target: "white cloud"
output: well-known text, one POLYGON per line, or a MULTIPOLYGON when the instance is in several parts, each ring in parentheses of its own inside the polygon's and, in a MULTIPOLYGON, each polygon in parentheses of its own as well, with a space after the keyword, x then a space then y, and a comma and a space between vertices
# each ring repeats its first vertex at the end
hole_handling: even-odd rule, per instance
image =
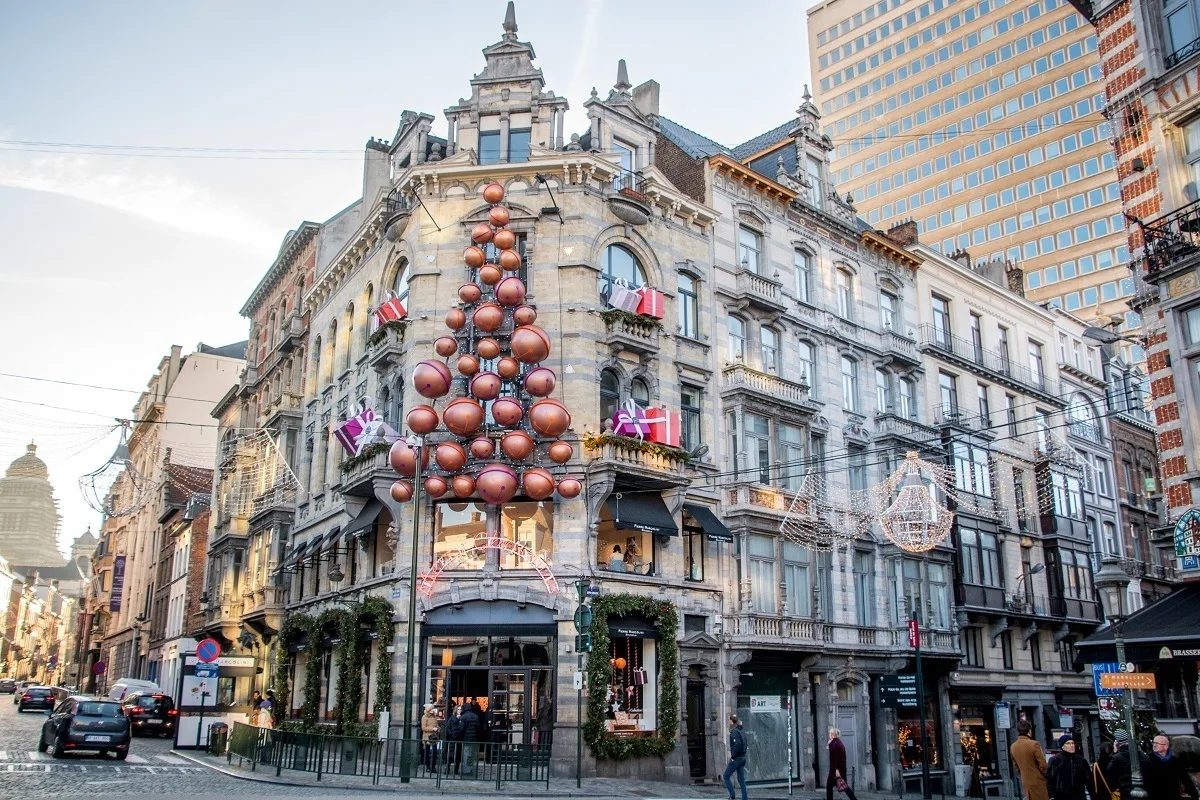
POLYGON ((177 230, 234 242, 259 250, 274 251, 278 245, 279 233, 227 199, 219 197, 206 187, 194 184, 163 171, 148 169, 143 164, 114 166, 96 157, 69 155, 33 156, 29 153, 0 150, 0 186, 62 195, 140 217, 177 230))

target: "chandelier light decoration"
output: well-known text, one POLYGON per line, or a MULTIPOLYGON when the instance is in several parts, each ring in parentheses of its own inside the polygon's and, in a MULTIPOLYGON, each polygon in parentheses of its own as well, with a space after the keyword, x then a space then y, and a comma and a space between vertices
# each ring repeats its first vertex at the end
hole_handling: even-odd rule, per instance
POLYGON ((830 488, 822 476, 809 472, 804 477, 780 526, 781 535, 802 546, 816 552, 831 552, 851 542, 870 527, 870 517, 865 506, 853 496, 830 488))
POLYGON ((487 222, 478 223, 471 232, 472 244, 463 252, 469 280, 458 288, 460 303, 449 310, 444 321, 451 332, 432 342, 439 359, 420 361, 411 374, 415 390, 430 402, 413 407, 405 417, 409 430, 426 441, 418 456, 417 448, 402 439, 391 446, 390 464, 402 477, 391 486, 392 499, 404 503, 413 498, 417 459, 421 458, 424 490, 435 500, 449 494, 463 501, 475 497, 492 506, 504 505, 519 494, 538 502, 557 494, 567 500, 581 493, 583 483, 562 468, 574 455, 574 445, 560 438, 571 425, 571 415, 562 402, 550 398, 558 380, 554 370, 540 365, 551 355, 551 338, 537 323, 536 307, 526 303, 526 285, 518 274, 523 262, 516 235, 509 229, 510 211, 502 204, 504 187, 494 182, 483 189, 483 199, 491 205, 487 222), (440 413, 435 404, 444 399, 440 413), (491 244, 494 256, 484 249, 491 244))
POLYGON ((154 487, 150 479, 139 472, 132 461, 128 442, 130 425, 129 420, 118 420, 119 441, 112 456, 103 465, 79 478, 78 483, 85 502, 94 510, 108 517, 120 517, 132 515, 146 504, 152 496, 154 487))
POLYGON ((944 467, 922 460, 916 451, 908 451, 902 465, 873 490, 876 515, 885 536, 903 550, 916 553, 926 552, 941 543, 948 536, 954 520, 954 515, 942 498, 955 497, 953 475, 944 467))

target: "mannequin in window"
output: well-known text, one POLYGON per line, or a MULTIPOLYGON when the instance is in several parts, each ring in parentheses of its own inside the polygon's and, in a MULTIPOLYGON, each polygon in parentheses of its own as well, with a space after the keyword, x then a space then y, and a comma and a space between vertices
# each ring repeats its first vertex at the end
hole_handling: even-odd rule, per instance
POLYGON ((614 545, 612 553, 609 559, 608 565, 609 571, 620 572, 625 572, 624 556, 619 545, 614 545))
POLYGON ((627 537, 626 549, 624 557, 624 571, 629 573, 640 574, 643 572, 644 561, 641 552, 634 537, 627 537))

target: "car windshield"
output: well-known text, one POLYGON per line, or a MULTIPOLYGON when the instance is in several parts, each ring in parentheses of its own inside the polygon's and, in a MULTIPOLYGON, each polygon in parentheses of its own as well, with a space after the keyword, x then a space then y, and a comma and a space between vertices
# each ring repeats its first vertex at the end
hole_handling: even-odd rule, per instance
POLYGON ((121 713, 119 704, 110 702, 83 702, 78 705, 77 714, 87 716, 121 716, 121 713))

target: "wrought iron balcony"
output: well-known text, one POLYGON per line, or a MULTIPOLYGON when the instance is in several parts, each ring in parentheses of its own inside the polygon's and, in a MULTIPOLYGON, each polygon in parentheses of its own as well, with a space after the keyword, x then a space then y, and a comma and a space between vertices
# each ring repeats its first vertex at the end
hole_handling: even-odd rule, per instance
POLYGON ((927 323, 920 326, 919 339, 922 350, 939 355, 983 376, 1001 383, 1038 394, 1044 398, 1062 405, 1066 402, 1060 395, 1060 388, 1057 381, 1045 375, 1036 373, 1028 367, 1017 363, 1008 354, 991 352, 969 340, 927 323))
POLYGON ((1030 593, 1005 593, 1005 608, 1009 613, 1018 615, 1038 617, 1044 617, 1048 615, 1049 603, 1047 596, 1030 593))
POLYGON ((1199 37, 1179 48, 1164 58, 1164 65, 1165 69, 1169 70, 1186 60, 1200 53, 1200 37, 1199 37))
POLYGON ((1134 578, 1143 578, 1156 580, 1173 581, 1177 579, 1177 572, 1175 568, 1132 558, 1119 558, 1119 565, 1126 574, 1134 578))
POLYGON ((1196 201, 1150 222, 1142 223, 1145 246, 1146 276, 1152 280, 1155 275, 1200 259, 1200 201, 1196 201))
POLYGON ((939 427, 944 426, 953 426, 987 436, 995 436, 995 431, 992 427, 990 418, 964 411, 959 406, 947 405, 934 406, 934 424, 939 427))
POLYGON ((609 205, 615 216, 632 225, 642 225, 649 221, 652 213, 651 205, 646 192, 646 179, 638 173, 622 170, 614 176, 612 183, 613 192, 608 197, 609 205))

